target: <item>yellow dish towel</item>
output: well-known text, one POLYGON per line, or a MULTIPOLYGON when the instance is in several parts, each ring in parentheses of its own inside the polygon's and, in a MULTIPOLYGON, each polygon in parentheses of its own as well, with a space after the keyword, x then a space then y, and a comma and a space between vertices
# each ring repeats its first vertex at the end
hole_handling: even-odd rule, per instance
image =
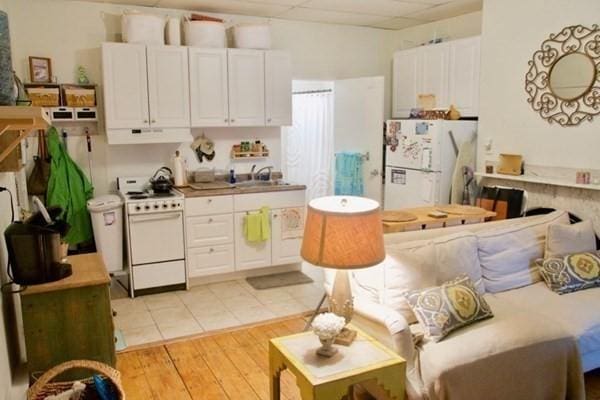
POLYGON ((261 242, 269 240, 271 235, 270 228, 270 221, 269 217, 270 213, 270 208, 265 206, 261 208, 258 213, 248 214, 245 216, 244 225, 244 234, 247 241, 252 242, 261 242))

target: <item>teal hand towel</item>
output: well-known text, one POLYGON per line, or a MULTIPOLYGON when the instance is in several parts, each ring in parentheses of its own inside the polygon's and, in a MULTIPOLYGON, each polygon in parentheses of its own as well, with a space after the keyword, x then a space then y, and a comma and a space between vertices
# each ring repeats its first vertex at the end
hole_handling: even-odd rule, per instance
POLYGON ((336 153, 335 164, 335 195, 344 195, 361 196, 364 194, 363 167, 362 155, 359 153, 351 152, 336 153))

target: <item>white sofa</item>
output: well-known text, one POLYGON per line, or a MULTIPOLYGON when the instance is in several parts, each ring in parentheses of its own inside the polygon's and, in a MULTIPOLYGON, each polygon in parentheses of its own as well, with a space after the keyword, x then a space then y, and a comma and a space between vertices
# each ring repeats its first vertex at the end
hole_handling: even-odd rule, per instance
MULTIPOLYGON (((600 288, 589 289, 561 296, 551 291, 540 278, 533 260, 543 257, 547 225, 553 223, 569 223, 567 212, 557 211, 548 215, 431 230, 391 234, 385 236, 388 257, 381 265, 353 272, 351 280, 355 306, 353 323, 396 351, 407 360, 407 392, 409 399, 585 399, 583 373, 600 367, 600 288), (438 343, 418 339, 419 324, 407 317, 406 307, 401 301, 402 283, 419 284, 423 287, 441 283, 461 273, 467 273, 481 290, 495 317, 455 331, 438 343), (407 255, 423 262, 423 276, 407 276, 401 259, 407 255)), ((335 271, 326 271, 325 288, 330 293, 335 271)))

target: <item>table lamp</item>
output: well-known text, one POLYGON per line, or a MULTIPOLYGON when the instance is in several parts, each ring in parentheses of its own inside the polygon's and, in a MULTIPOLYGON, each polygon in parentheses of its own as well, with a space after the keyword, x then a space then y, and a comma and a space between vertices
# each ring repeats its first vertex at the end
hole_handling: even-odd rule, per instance
MULTIPOLYGON (((353 313, 353 299, 347 270, 369 267, 381 263, 385 257, 385 251, 383 241, 383 233, 379 202, 370 199, 351 196, 330 196, 315 199, 309 202, 307 212, 301 255, 304 260, 316 266, 337 269, 332 291, 329 301, 330 311, 345 318, 346 324, 351 321, 353 313)), ((349 345, 356 335, 355 331, 345 328, 338 337, 338 342, 349 345)))

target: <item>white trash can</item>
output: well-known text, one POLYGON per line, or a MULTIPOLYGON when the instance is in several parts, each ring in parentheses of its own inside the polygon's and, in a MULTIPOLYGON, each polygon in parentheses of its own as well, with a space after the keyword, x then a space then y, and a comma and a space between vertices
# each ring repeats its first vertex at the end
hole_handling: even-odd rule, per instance
POLYGON ((104 195, 88 200, 87 207, 90 212, 97 251, 101 254, 108 271, 113 272, 119 271, 123 269, 123 202, 118 195, 104 195))

